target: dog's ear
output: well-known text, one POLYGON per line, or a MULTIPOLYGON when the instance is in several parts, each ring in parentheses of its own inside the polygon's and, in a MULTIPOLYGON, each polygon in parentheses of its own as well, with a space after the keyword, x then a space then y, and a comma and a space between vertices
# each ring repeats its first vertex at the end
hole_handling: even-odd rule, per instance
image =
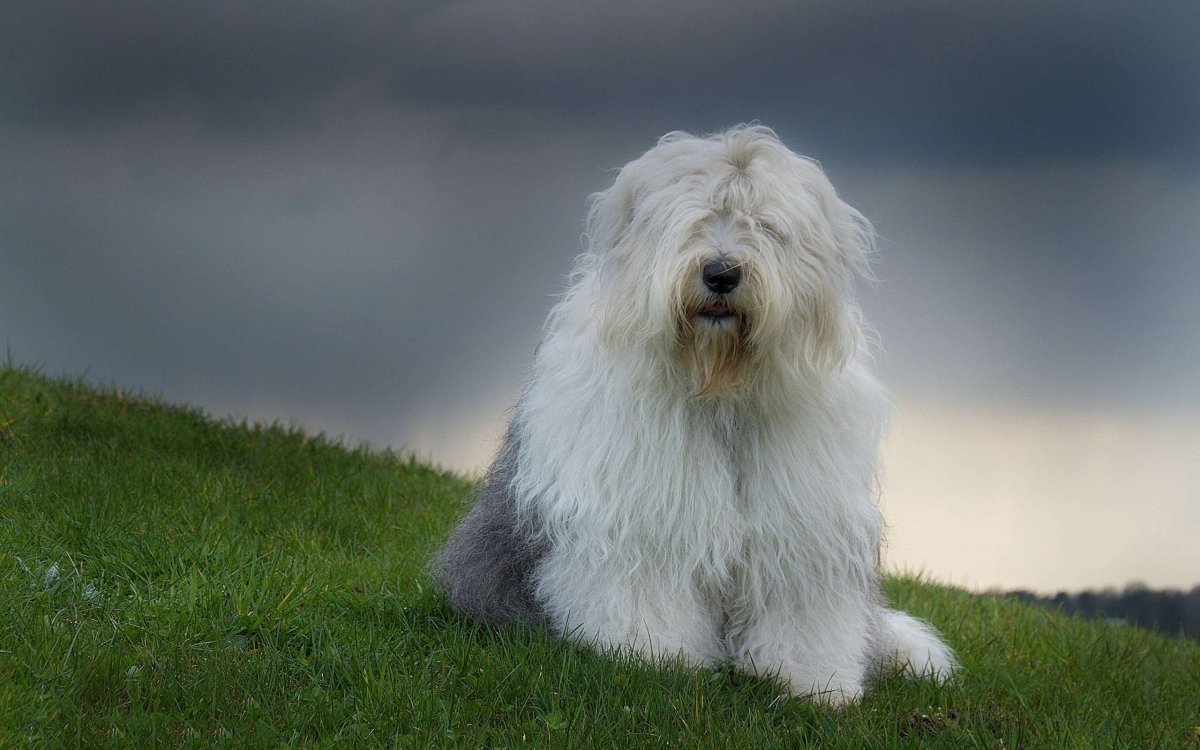
POLYGON ((628 348, 636 341, 650 339, 654 331, 652 321, 656 320, 650 279, 633 259, 636 254, 643 251, 646 238, 639 235, 635 222, 641 224, 645 218, 638 216, 640 199, 644 191, 643 181, 636 175, 635 162, 623 168, 609 189, 591 195, 587 223, 586 242, 590 259, 591 283, 600 289, 613 290, 596 294, 593 303, 593 310, 599 319, 605 342, 617 349, 628 348))
POLYGON ((869 268, 875 254, 875 234, 872 224, 863 214, 840 198, 819 162, 812 159, 787 152, 790 169, 786 178, 790 183, 788 187, 797 194, 795 215, 801 222, 806 240, 812 243, 824 261, 832 264, 828 270, 838 277, 837 282, 852 285, 856 279, 874 281, 869 268))
POLYGON ((858 309, 839 293, 829 289, 819 291, 811 300, 807 308, 809 318, 804 335, 804 363, 818 372, 831 372, 841 369, 854 354, 861 343, 858 309))
POLYGON ((591 253, 602 254, 619 245, 628 232, 633 221, 637 198, 635 180, 623 169, 609 189, 592 194, 589 199, 589 208, 586 226, 586 243, 591 253))
POLYGON ((824 189, 816 191, 815 197, 823 224, 808 240, 821 248, 819 254, 826 259, 820 286, 809 297, 806 312, 809 317, 804 344, 807 364, 822 371, 837 370, 844 366, 863 343, 861 313, 855 302, 855 285, 857 281, 875 282, 870 270, 870 263, 875 251, 875 235, 872 225, 861 213, 840 199, 826 180, 822 180, 824 189))
POLYGON ((837 244, 838 256, 848 283, 852 284, 857 278, 872 283, 876 281, 871 271, 871 264, 876 252, 876 236, 872 224, 862 213, 835 196, 827 209, 827 216, 833 229, 833 234, 837 244))
POLYGON ((631 290, 639 287, 625 278, 632 264, 627 262, 630 251, 630 234, 636 203, 634 182, 625 168, 608 189, 595 193, 590 197, 585 242, 588 248, 586 265, 576 267, 589 281, 592 314, 600 321, 603 342, 615 348, 628 347, 646 324, 646 317, 639 313, 638 299, 636 295, 613 293, 605 290, 625 284, 631 290))

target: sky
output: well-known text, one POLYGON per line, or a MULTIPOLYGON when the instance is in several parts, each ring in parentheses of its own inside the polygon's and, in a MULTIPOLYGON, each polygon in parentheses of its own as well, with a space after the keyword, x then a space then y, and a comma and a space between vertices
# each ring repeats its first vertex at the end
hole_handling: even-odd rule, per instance
POLYGON ((863 308, 884 345, 878 364, 897 405, 885 450, 886 564, 973 588, 1075 589, 1128 583, 1190 587, 1200 579, 1200 229, 1200 3, 1181 2, 738 2, 479 2, 333 3, 13 2, 0 6, 0 341, 16 361, 197 405, 217 416, 293 423, 356 443, 395 447, 465 472, 482 471, 519 393, 541 325, 579 251, 588 194, 605 188, 617 169, 673 129, 707 134, 749 120, 772 126, 790 147, 820 160, 842 196, 872 219, 880 235, 879 286, 861 289, 863 308))

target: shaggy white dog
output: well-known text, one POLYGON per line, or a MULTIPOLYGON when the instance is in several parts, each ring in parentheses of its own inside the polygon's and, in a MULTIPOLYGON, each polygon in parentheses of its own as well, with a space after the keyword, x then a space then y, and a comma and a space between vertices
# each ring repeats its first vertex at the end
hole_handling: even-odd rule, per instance
POLYGON ((705 139, 674 132, 622 169, 611 188, 594 196, 588 223, 588 250, 577 261, 569 289, 550 314, 527 389, 515 412, 506 440, 471 509, 433 565, 436 579, 455 607, 490 622, 524 620, 581 643, 710 666, 727 663, 754 675, 777 675, 795 693, 836 705, 859 698, 869 677, 882 670, 904 669, 943 680, 957 666, 953 653, 928 625, 883 605, 876 568, 882 521, 874 501, 879 444, 887 413, 887 396, 870 371, 870 355, 852 290, 855 276, 866 272, 874 234, 862 215, 839 199, 817 163, 790 152, 767 127, 742 126, 705 139))

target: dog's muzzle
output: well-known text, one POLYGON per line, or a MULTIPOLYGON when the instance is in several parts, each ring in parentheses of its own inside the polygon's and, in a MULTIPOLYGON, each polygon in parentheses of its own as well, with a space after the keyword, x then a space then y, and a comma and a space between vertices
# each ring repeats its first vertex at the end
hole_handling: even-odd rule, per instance
POLYGON ((742 279, 742 272, 740 264, 724 259, 720 259, 706 262, 701 270, 701 280, 704 287, 709 293, 702 305, 698 307, 697 314, 711 323, 716 323, 732 320, 735 313, 728 296, 736 290, 742 279))

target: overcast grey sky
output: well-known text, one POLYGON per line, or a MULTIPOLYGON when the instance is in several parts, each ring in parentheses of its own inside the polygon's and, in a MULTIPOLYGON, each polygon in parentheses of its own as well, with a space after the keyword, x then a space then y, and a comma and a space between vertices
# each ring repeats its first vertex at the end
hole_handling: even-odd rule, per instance
POLYGON ((882 238, 879 289, 864 290, 864 305, 887 350, 880 362, 900 408, 887 471, 896 480, 889 513, 903 518, 933 493, 944 503, 928 513, 970 517, 979 503, 1013 512, 1011 538, 986 564, 907 551, 904 526, 893 530, 901 560, 977 586, 1200 582, 1200 558, 1184 551, 1150 567, 1138 550, 1189 543, 1149 526, 1113 571, 1039 577, 1049 557, 1024 572, 1006 564, 1013 544, 1046 532, 1060 546, 1085 510, 1063 492, 1046 499, 1062 516, 1037 518, 1022 487, 1091 487, 1098 463, 1124 468, 1100 489, 1115 526, 1091 532, 1116 544, 1126 511, 1178 528, 1200 504, 1195 464, 1200 408, 1200 2, 793 3, 521 2, 334 3, 6 2, 0 9, 0 338, 18 361, 156 393, 222 414, 291 421, 355 441, 409 448, 458 469, 479 469, 515 397, 546 312, 578 251, 587 196, 669 129, 709 132, 754 118, 776 129, 791 147, 820 159, 843 194, 875 221, 882 238), (922 457, 944 454, 951 465, 980 467, 957 486, 917 485, 922 457), (1033 449, 1033 459, 997 464, 996 451, 963 434, 980 425, 1033 449), (1160 445, 1151 492, 1148 462, 1132 463, 1133 446, 1160 445), (999 498, 989 472, 1026 479, 999 498), (1127 441, 1095 442, 1097 419, 1127 441), (1040 461, 1066 447, 1072 459, 1040 461))

